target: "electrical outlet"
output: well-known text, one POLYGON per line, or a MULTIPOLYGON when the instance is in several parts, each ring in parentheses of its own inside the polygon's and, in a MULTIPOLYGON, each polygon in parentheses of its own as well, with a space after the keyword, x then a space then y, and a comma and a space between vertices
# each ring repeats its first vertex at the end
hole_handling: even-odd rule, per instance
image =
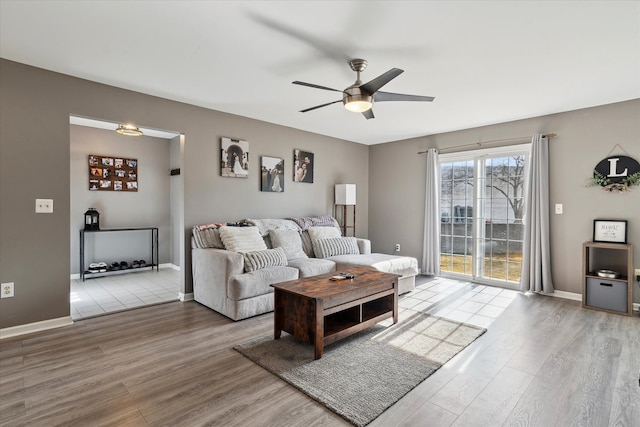
POLYGON ((10 282, 6 283, 2 283, 1 285, 1 289, 0 298, 9 298, 14 297, 14 282, 10 282))
POLYGON ((395 251, 398 252, 400 251, 400 244, 396 244, 395 247, 395 251))

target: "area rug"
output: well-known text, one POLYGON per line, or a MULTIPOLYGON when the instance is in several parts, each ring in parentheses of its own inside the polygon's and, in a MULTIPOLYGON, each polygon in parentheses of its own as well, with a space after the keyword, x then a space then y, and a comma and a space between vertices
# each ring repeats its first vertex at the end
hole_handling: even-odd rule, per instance
POLYGON ((486 329, 424 314, 416 314, 394 325, 386 322, 325 347, 323 357, 314 361, 314 349, 312 345, 305 343, 286 333, 277 341, 271 336, 266 336, 238 345, 234 349, 327 407, 356 426, 365 426, 484 333, 486 329))

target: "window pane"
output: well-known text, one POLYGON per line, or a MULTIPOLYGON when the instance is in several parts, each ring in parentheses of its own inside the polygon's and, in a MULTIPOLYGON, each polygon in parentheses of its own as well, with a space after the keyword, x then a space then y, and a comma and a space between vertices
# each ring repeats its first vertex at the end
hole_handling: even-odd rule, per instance
POLYGON ((451 271, 462 274, 470 274, 479 279, 485 278, 507 282, 519 282, 522 254, 524 199, 526 155, 499 155, 492 157, 475 157, 471 151, 468 160, 451 162, 441 164, 441 262, 451 271), (481 177, 476 183, 472 177, 479 173, 481 177), (477 235, 473 235, 475 221, 478 225, 475 229, 477 235), (476 239, 481 239, 481 244, 476 245, 476 239), (473 265, 477 266, 477 271, 472 270, 473 265), (479 253, 474 253, 474 248, 479 249, 479 253))

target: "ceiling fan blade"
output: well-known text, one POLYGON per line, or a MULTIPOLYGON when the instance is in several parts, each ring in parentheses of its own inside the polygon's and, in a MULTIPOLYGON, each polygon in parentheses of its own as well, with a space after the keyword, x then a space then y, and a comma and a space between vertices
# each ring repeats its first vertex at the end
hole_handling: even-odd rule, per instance
POLYGON ((291 83, 295 84, 309 87, 326 90, 340 92, 344 92, 341 90, 339 90, 323 86, 313 84, 299 81, 295 81, 291 83))
POLYGON ((375 117, 373 113, 372 109, 370 109, 363 112, 362 113, 363 115, 367 120, 372 119, 375 117))
POLYGON ((434 97, 426 96, 409 95, 403 94, 384 92, 376 92, 374 96, 375 102, 392 101, 411 101, 430 102, 434 100, 434 97))
POLYGON ((320 105, 312 107, 302 110, 299 111, 303 113, 327 106, 333 104, 340 102, 342 102, 342 100, 338 100, 336 101, 335 101, 320 105))
POLYGON ((388 71, 368 82, 360 86, 360 89, 371 95, 375 94, 377 91, 393 79, 405 71, 397 68, 393 68, 388 71))

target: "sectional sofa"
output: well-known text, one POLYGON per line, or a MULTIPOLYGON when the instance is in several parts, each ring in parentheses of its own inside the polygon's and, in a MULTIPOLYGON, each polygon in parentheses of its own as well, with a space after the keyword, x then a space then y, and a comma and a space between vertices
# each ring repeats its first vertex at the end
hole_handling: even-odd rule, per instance
POLYGON ((232 224, 211 224, 194 226, 192 239, 192 264, 194 299, 198 302, 234 320, 238 320, 273 311, 273 289, 270 284, 333 272, 348 272, 352 266, 370 266, 379 270, 401 275, 398 285, 400 294, 413 290, 418 272, 417 259, 409 257, 372 253, 370 241, 366 239, 341 236, 337 221, 331 216, 299 217, 287 219, 248 219, 232 224))

